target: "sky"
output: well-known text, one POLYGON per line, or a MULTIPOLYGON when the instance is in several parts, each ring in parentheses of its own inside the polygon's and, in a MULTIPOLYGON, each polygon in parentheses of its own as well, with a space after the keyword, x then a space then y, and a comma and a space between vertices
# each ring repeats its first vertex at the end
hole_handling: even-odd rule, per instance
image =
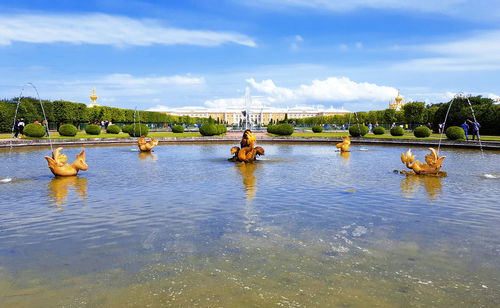
POLYGON ((389 101, 400 91, 405 100, 437 103, 449 101, 457 92, 499 99, 500 92, 500 3, 496 0, 345 0, 229 0, 177 1, 95 0, 80 1, 42 0, 21 1, 1 0, 0 5, 0 98, 10 99, 20 95, 36 97, 35 90, 24 84, 33 83, 42 99, 75 101, 88 104, 94 86, 100 105, 141 110, 162 110, 190 106, 214 108, 242 106, 247 88, 254 106, 284 107, 307 106, 342 108, 352 111, 380 110, 388 108, 389 101))

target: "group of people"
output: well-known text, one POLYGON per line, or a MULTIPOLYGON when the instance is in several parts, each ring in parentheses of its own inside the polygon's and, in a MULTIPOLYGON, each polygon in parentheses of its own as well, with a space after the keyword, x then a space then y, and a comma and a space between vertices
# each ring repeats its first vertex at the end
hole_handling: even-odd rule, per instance
POLYGON ((469 119, 467 119, 461 126, 464 131, 466 140, 468 140, 468 135, 469 129, 472 129, 472 140, 474 140, 476 136, 478 141, 480 140, 479 131, 480 125, 478 122, 474 121, 474 122, 469 119))

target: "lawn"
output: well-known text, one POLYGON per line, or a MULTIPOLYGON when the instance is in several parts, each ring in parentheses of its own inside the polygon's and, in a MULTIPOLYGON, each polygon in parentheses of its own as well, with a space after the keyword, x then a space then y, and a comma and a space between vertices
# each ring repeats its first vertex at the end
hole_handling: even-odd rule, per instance
MULTIPOLYGON (((76 136, 72 137, 65 136, 61 136, 56 132, 50 132, 51 136, 49 137, 52 139, 79 139, 102 138, 131 138, 128 134, 124 133, 116 134, 101 133, 100 135, 90 135, 84 132, 78 132, 76 136)), ((152 132, 148 134, 148 137, 156 137, 154 138, 163 137, 201 137, 201 133, 196 132, 176 133, 166 132, 152 132)), ((11 134, 0 134, 0 139, 6 139, 12 136, 11 134)), ((39 139, 37 138, 22 137, 28 139, 39 139)), ((48 137, 44 137, 40 139, 48 139, 48 137)))

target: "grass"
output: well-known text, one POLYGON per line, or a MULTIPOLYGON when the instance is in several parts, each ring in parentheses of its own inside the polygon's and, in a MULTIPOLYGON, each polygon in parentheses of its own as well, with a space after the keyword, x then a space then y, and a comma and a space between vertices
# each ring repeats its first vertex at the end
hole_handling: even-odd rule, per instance
MULTIPOLYGON (((375 135, 370 133, 362 137, 365 138, 374 138, 395 139, 439 139, 441 134, 431 134, 431 136, 426 138, 419 138, 415 137, 412 133, 405 132, 405 135, 401 136, 393 136, 388 133, 381 135, 375 135)), ((307 132, 305 133, 299 132, 295 132, 291 137, 330 137, 337 138, 346 136, 350 136, 348 132, 333 132, 311 133, 307 132)), ((500 136, 481 136, 481 140, 488 141, 500 141, 500 136)), ((445 135, 443 135, 443 139, 447 139, 445 135)), ((272 136, 276 136, 278 135, 268 134, 272 136)))
MULTIPOLYGON (((78 132, 76 136, 72 137, 68 136, 61 136, 56 132, 51 132, 50 139, 80 139, 103 138, 131 138, 128 134, 124 133, 116 134, 101 133, 100 135, 90 135, 84 132, 78 132)), ((163 137, 201 137, 201 133, 196 132, 174 133, 168 132, 152 132, 148 134, 148 137, 156 137, 154 138, 163 137)), ((11 138, 11 134, 0 134, 0 139, 6 139, 11 138)), ((22 137, 25 139, 39 139, 39 138, 22 137)), ((49 137, 44 137, 40 139, 47 139, 49 137)))

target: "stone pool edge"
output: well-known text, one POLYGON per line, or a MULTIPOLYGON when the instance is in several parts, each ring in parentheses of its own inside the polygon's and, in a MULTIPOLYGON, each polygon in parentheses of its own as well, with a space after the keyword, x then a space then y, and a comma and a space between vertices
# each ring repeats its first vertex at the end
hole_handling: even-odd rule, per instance
MULTIPOLYGON (((363 138, 351 138, 351 144, 369 144, 392 145, 424 146, 435 147, 439 146, 439 140, 431 139, 405 139, 363 138)), ((137 138, 83 138, 81 139, 52 139, 52 145, 58 146, 71 145, 98 145, 121 144, 132 144, 137 143, 137 138)), ((338 137, 274 137, 265 135, 258 138, 258 143, 279 143, 283 142, 292 143, 336 143, 342 140, 338 137)), ((162 143, 231 143, 239 143, 241 138, 232 136, 226 136, 222 137, 162 137, 156 138, 162 143)), ((49 139, 0 139, 0 148, 15 147, 46 146, 50 144, 49 139)), ((451 147, 479 149, 481 145, 476 141, 454 141, 442 139, 441 144, 442 147, 451 147)), ((482 141, 482 148, 488 150, 500 150, 500 142, 496 141, 482 141)))

